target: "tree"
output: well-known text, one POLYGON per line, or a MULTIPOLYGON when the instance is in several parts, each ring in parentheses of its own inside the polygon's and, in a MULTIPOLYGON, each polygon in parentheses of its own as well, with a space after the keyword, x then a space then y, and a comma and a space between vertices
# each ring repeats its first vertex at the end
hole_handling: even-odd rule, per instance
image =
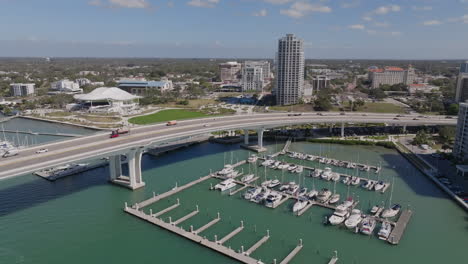
POLYGON ((429 140, 429 135, 427 134, 425 130, 419 130, 416 135, 414 139, 413 140, 413 144, 415 145, 428 144, 429 140))
POLYGON ((330 99, 327 97, 322 96, 318 96, 316 100, 314 102, 314 109, 317 111, 328 111, 332 109, 332 105, 330 99))
POLYGON ((458 115, 459 109, 459 105, 457 104, 450 104, 448 108, 447 109, 447 114, 450 115, 458 115))
POLYGON ((447 143, 451 142, 454 138, 456 133, 456 128, 452 126, 443 126, 439 128, 439 137, 442 143, 447 143))

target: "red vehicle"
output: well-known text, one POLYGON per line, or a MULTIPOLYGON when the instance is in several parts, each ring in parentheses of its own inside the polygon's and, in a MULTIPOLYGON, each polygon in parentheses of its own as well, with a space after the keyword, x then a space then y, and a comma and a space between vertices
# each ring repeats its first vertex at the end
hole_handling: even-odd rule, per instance
POLYGON ((112 131, 110 137, 110 138, 114 138, 119 137, 119 133, 116 131, 112 131))
POLYGON ((121 134, 126 134, 130 132, 129 128, 127 127, 122 127, 120 128, 119 128, 115 130, 113 130, 110 136, 110 138, 114 138, 119 136, 121 134))

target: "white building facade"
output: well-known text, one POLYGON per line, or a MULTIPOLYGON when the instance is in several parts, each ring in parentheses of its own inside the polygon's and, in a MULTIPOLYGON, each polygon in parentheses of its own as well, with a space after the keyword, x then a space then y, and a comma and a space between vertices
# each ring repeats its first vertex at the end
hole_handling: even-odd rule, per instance
POLYGON ((407 71, 399 67, 386 67, 382 69, 370 69, 369 72, 368 77, 371 82, 371 87, 375 89, 380 87, 380 85, 391 85, 398 84, 402 83, 408 85, 414 83, 416 76, 414 69, 410 65, 407 71))
POLYGON ((66 80, 62 80, 55 82, 51 83, 51 90, 57 93, 62 93, 73 94, 82 93, 83 91, 78 83, 68 80, 64 79, 66 80))
POLYGON ((235 62, 228 62, 219 64, 220 74, 220 78, 222 82, 226 83, 233 82, 237 82, 238 80, 238 76, 241 70, 242 66, 240 63, 233 61, 235 62))
POLYGON ((10 90, 11 96, 18 97, 23 97, 33 95, 35 92, 35 84, 33 83, 12 83, 14 84, 10 84, 10 90))
POLYGON ((297 104, 303 95, 304 83, 304 47, 303 40, 296 37, 292 34, 288 34, 279 40, 278 45, 278 49, 276 62, 277 66, 277 74, 275 91, 276 97, 276 103, 279 105, 286 105, 297 104))
POLYGON ((458 158, 466 160, 468 157, 468 103, 459 103, 459 110, 455 140, 453 151, 453 155, 458 158))
POLYGON ((252 66, 244 66, 242 70, 242 79, 241 83, 242 89, 243 92, 248 91, 262 91, 264 86, 263 71, 264 70, 260 67, 252 66))
POLYGON ((317 75, 312 77, 312 83, 313 91, 317 92, 323 89, 327 88, 330 83, 330 78, 329 78, 325 75, 317 75))
POLYGON ((465 61, 467 62, 461 64, 459 74, 457 78, 456 95, 456 99, 455 97, 456 102, 465 102, 468 98, 468 61, 465 61))

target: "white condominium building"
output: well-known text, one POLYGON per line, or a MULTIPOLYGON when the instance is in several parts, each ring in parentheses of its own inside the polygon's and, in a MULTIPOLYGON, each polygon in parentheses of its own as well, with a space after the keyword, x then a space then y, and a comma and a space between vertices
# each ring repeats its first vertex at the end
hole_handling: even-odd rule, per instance
POLYGON ((241 64, 237 62, 225 62, 227 63, 223 63, 219 64, 220 72, 220 77, 221 81, 226 83, 230 82, 234 82, 239 81, 237 77, 241 69, 241 64))
POLYGON ((456 102, 465 102, 468 98, 468 61, 465 61, 467 62, 461 64, 460 69, 459 75, 457 79, 456 96, 456 102))
POLYGON ((82 93, 83 91, 78 83, 65 79, 66 80, 62 80, 55 82, 51 83, 51 90, 56 92, 63 93, 69 93, 71 94, 82 93))
POLYGON ((468 103, 459 103, 459 111, 457 124, 457 128, 454 146, 453 150, 453 154, 457 157, 464 160, 468 159, 468 103))
POLYGON ((252 66, 250 67, 244 66, 242 70, 242 80, 241 84, 242 88, 242 91, 262 91, 264 86, 263 73, 263 69, 260 67, 252 66))
POLYGON ((35 84, 33 83, 13 83, 11 84, 10 85, 10 90, 11 96, 18 97, 23 97, 27 96, 32 95, 35 93, 35 84))
POLYGON ((406 71, 402 68, 398 67, 392 67, 388 66, 381 69, 377 68, 369 69, 368 77, 372 84, 371 87, 374 88, 378 88, 382 85, 391 85, 398 84, 402 83, 408 85, 414 83, 416 76, 414 69, 410 66, 406 71))
POLYGON ((293 34, 287 34, 286 36, 280 39, 278 43, 277 62, 277 80, 275 89, 276 99, 276 103, 279 105, 286 105, 297 104, 303 95, 304 83, 304 47, 303 40, 295 37, 293 34))

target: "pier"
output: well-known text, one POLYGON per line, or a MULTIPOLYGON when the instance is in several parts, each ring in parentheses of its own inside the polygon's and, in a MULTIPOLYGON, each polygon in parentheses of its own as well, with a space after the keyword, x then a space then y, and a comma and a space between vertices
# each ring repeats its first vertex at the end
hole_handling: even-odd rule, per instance
POLYGON ((231 232, 221 239, 217 241, 216 242, 221 245, 223 244, 230 239, 242 231, 244 228, 243 222, 241 220, 241 226, 240 226, 231 232))
POLYGON ((36 135, 42 135, 53 136, 72 137, 79 137, 84 135, 68 133, 64 133, 42 132, 22 131, 16 130, 2 130, 2 132, 13 133, 23 134, 36 135))
POLYGON ((280 263, 281 264, 286 264, 290 262, 299 252, 303 247, 302 242, 302 238, 299 243, 294 250, 289 253, 280 263))
POLYGON ((246 251, 245 250, 244 254, 249 255, 251 254, 262 245, 270 238, 269 230, 267 230, 267 235, 263 237, 252 246, 246 251))
POLYGON ((199 210, 197 205, 197 209, 194 211, 184 216, 173 222, 172 223, 173 225, 177 225, 183 222, 199 213, 199 210))
POLYGON ((399 244, 400 241, 403 235, 408 223, 412 216, 413 212, 410 210, 404 210, 396 223, 394 228, 387 241, 391 244, 395 245, 399 244))
POLYGON ((151 214, 152 216, 156 218, 176 208, 180 205, 179 199, 178 201, 177 199, 177 203, 162 210, 157 213, 153 214, 151 214))
POLYGON ((217 223, 221 220, 219 213, 218 212, 218 217, 209 222, 201 227, 194 231, 193 232, 194 234, 198 234, 202 232, 212 226, 217 223))

